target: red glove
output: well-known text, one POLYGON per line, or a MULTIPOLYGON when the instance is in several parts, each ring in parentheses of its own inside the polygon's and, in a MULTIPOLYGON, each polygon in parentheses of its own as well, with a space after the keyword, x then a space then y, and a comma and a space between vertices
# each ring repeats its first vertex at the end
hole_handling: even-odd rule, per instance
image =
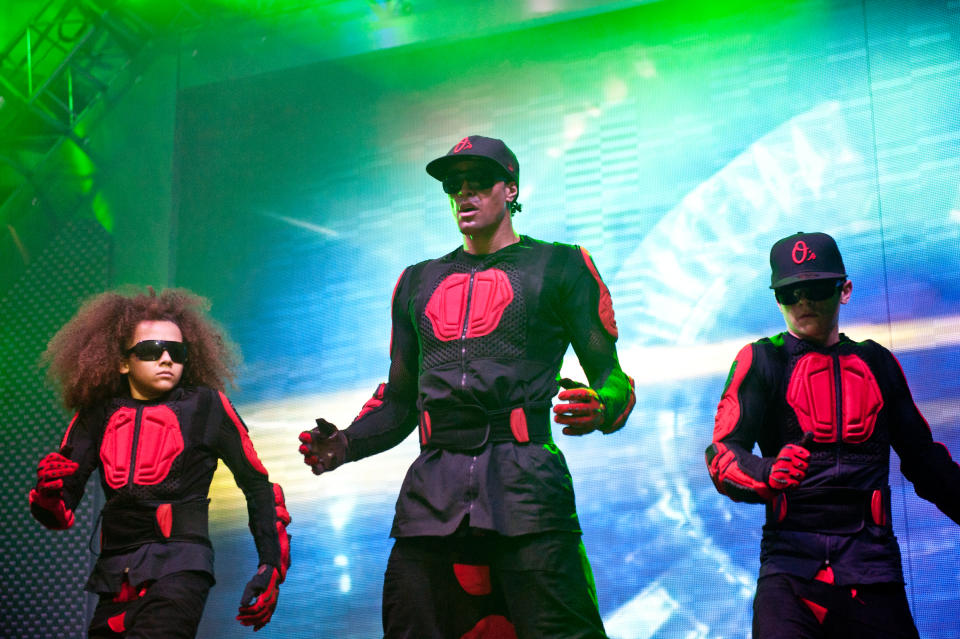
POLYGON ((812 433, 806 433, 799 444, 786 444, 779 452, 770 472, 768 483, 772 488, 783 490, 795 488, 802 482, 806 475, 810 453, 806 447, 812 439, 812 433))
POLYGON ((38 462, 37 473, 38 479, 36 487, 30 491, 29 500, 32 514, 43 525, 52 529, 65 529, 71 527, 74 523, 75 519, 73 511, 66 508, 63 499, 63 478, 73 475, 80 466, 57 451, 47 455, 38 462))
POLYGON ((37 471, 38 479, 37 490, 46 494, 61 493, 63 485, 62 478, 67 477, 75 473, 79 465, 58 452, 50 453, 39 461, 37 471))
POLYGON ((319 475, 325 472, 333 470, 346 461, 348 445, 346 435, 334 425, 319 417, 316 428, 301 433, 299 439, 302 443, 299 448, 299 452, 304 456, 304 463, 310 466, 315 475, 319 475))
POLYGON ((555 414, 554 421, 567 426, 562 430, 563 434, 578 436, 586 434, 602 427, 605 421, 605 407, 597 392, 593 389, 583 384, 563 377, 558 383, 565 389, 559 393, 558 398, 567 404, 559 404, 553 407, 555 414))
POLYGON ((279 571, 281 584, 284 580, 291 561, 290 554, 290 538, 286 530, 291 520, 289 513, 285 505, 285 499, 283 491, 279 484, 273 484, 274 497, 275 501, 275 510, 277 518, 276 525, 281 554, 279 571))
POLYGON ((281 578, 277 568, 263 563, 259 568, 256 574, 248 583, 245 588, 242 596, 237 619, 244 626, 254 626, 254 631, 257 631, 266 625, 270 620, 277 604, 281 578))

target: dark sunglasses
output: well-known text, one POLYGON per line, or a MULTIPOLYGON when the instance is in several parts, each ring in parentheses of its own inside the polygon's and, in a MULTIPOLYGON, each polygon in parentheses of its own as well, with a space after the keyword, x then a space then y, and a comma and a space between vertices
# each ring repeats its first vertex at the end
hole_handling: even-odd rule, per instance
POLYGON ((473 190, 484 190, 490 188, 498 182, 506 180, 505 178, 496 173, 484 170, 469 170, 471 171, 449 173, 443 180, 442 185, 443 191, 449 195, 453 195, 459 193, 464 182, 473 190))
POLYGON ((776 300, 783 305, 791 305, 798 302, 801 297, 809 301, 821 301, 832 298, 835 293, 842 287, 844 280, 814 280, 816 281, 803 282, 775 289, 776 300))
POLYGON ((173 363, 184 364, 187 360, 187 345, 181 342, 162 340, 145 340, 138 343, 124 353, 128 356, 133 353, 140 361, 155 361, 160 359, 164 351, 168 352, 173 363))

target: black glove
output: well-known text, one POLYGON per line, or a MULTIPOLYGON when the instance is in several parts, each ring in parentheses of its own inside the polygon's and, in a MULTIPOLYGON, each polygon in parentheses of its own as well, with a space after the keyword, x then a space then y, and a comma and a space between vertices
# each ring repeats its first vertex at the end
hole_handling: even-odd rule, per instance
POLYGON ((304 457, 304 463, 311 467, 313 474, 318 475, 335 469, 347 460, 348 442, 345 433, 332 424, 322 418, 318 418, 316 428, 301 433, 299 439, 301 443, 299 451, 304 457))

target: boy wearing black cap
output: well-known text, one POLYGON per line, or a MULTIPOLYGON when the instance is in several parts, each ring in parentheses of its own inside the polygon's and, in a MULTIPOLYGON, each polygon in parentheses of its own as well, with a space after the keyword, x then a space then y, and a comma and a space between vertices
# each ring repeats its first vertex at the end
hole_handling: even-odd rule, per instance
POLYGON ((887 349, 872 341, 854 342, 838 331, 839 309, 850 300, 852 290, 835 240, 825 233, 797 233, 777 241, 770 251, 771 285, 788 331, 744 346, 735 359, 717 410, 712 444, 706 450, 706 463, 717 490, 734 500, 767 504, 761 547, 761 565, 754 602, 753 638, 764 639, 919 637, 905 595, 899 546, 891 526, 888 474, 891 445, 900 457, 902 471, 918 493, 960 524, 960 469, 943 445, 933 441, 928 425, 914 404, 899 363, 887 349), (761 457, 751 451, 758 444, 761 457))
POLYGON ((301 452, 316 475, 393 447, 419 426, 421 453, 412 464, 400 490, 391 534, 396 540, 386 571, 383 595, 384 626, 386 638, 605 637, 593 583, 581 540, 571 478, 565 460, 553 441, 549 416, 564 353, 571 342, 591 385, 561 379, 560 403, 552 410, 566 435, 610 434, 623 426, 635 402, 632 380, 620 369, 615 346, 617 331, 610 295, 586 249, 542 242, 514 233, 511 216, 517 210, 519 167, 515 156, 501 140, 469 135, 427 166, 428 174, 441 181, 463 238, 463 246, 445 256, 406 268, 394 289, 390 376, 345 431, 319 419, 317 429, 301 434, 301 452))

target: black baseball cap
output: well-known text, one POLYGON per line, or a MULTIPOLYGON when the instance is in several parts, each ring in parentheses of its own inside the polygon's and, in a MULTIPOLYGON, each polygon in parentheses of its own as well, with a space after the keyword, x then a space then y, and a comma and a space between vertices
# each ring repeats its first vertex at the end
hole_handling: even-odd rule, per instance
POLYGON ((426 172, 436 179, 442 181, 446 176, 451 165, 464 158, 478 158, 491 161, 498 165, 512 181, 519 183, 519 164, 515 155, 505 144, 502 140, 476 135, 472 135, 463 138, 445 155, 430 162, 426 165, 426 172))
POLYGON ((846 279, 846 273, 840 252, 834 239, 829 235, 819 232, 809 233, 799 232, 776 241, 770 252, 771 278, 771 290, 806 280, 831 279, 846 279))

